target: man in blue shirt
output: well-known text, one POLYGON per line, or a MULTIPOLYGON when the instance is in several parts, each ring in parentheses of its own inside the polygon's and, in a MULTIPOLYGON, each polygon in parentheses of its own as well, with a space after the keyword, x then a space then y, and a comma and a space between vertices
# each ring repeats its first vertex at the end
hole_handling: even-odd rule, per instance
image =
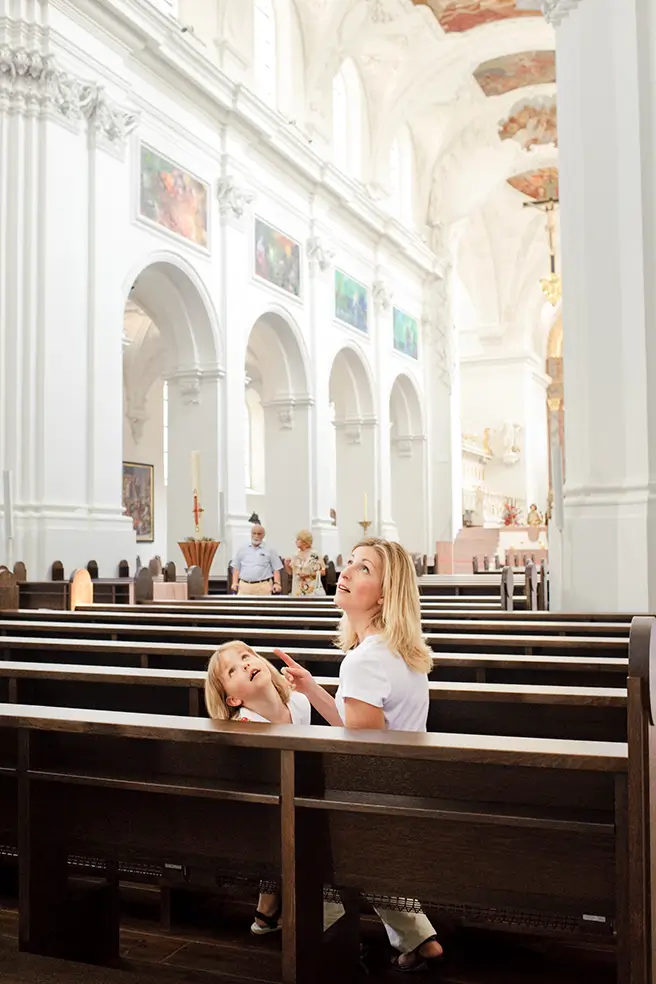
POLYGON ((283 566, 279 556, 275 551, 264 544, 265 530, 261 525, 253 525, 251 533, 251 543, 238 549, 232 562, 233 571, 231 589, 239 595, 268 595, 281 592, 280 570, 283 566))

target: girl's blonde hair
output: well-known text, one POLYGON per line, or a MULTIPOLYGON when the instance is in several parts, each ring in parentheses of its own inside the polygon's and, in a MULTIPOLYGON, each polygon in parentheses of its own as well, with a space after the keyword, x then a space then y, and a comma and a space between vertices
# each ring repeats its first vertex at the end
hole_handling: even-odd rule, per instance
POLYGON ((296 537, 296 541, 299 541, 309 547, 313 546, 313 535, 308 529, 302 529, 297 532, 296 537))
POLYGON ((249 646, 238 640, 232 640, 220 646, 211 656, 208 666, 204 692, 206 706, 210 718, 218 720, 228 720, 239 717, 242 708, 228 705, 227 700, 228 696, 222 676, 221 658, 227 651, 237 648, 259 658, 268 666, 274 686, 285 706, 289 703, 291 692, 291 687, 281 672, 264 657, 257 653, 249 646))
MULTIPOLYGON (((397 542, 372 537, 361 540, 352 548, 367 547, 375 553, 381 564, 381 594, 383 601, 380 611, 374 615, 370 626, 380 633, 391 651, 398 654, 410 668, 418 672, 429 673, 433 666, 433 654, 424 639, 422 631, 420 599, 415 568, 407 550, 397 542)), ((347 616, 344 612, 339 624, 337 644, 342 651, 347 652, 359 644, 359 639, 347 616)))

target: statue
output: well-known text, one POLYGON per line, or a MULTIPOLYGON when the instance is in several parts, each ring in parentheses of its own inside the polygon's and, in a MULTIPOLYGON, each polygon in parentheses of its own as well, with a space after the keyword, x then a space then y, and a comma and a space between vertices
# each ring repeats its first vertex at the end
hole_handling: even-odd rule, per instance
POLYGON ((527 525, 532 526, 539 526, 543 525, 543 518, 537 508, 536 504, 531 504, 528 514, 527 519, 527 525))

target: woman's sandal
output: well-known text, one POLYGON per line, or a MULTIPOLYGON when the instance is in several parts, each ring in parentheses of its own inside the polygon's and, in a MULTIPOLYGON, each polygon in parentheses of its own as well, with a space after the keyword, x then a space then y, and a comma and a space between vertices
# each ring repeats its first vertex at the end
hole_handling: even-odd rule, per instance
POLYGON ((393 969, 403 973, 419 973, 436 969, 444 960, 444 953, 434 957, 424 957, 419 952, 422 946, 430 942, 439 942, 437 935, 434 934, 426 939, 417 947, 404 956, 408 957, 413 956, 413 962, 407 965, 401 965, 400 960, 402 955, 396 955, 392 960, 392 965, 393 969))
POLYGON ((276 931, 280 930, 281 926, 279 921, 281 913, 280 907, 272 916, 265 915, 258 910, 255 913, 255 917, 249 931, 254 935, 259 936, 264 936, 276 931), (256 921, 259 920, 266 925, 262 926, 256 921))

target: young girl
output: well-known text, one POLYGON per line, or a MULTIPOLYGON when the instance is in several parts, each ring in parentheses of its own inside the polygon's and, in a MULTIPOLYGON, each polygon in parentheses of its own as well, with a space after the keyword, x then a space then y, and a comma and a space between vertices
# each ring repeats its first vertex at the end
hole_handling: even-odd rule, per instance
MULTIPOLYGON (((299 694, 303 694, 329 724, 350 729, 382 729, 426 732, 429 703, 428 674, 432 667, 432 655, 422 636, 420 602, 415 570, 409 554, 400 544, 370 537, 357 544, 339 578, 335 600, 344 613, 340 624, 338 645, 346 653, 340 667, 338 690, 334 698, 319 686, 309 672, 280 650, 274 651, 284 662, 299 694)), ((393 963, 397 970, 414 972, 441 959, 442 951, 430 922, 417 905, 413 912, 400 912, 381 907, 377 910, 385 926, 391 943, 400 953, 393 963)), ((344 911, 340 904, 328 903, 325 912, 325 928, 339 919, 344 911)))
MULTIPOLYGON (((209 662, 205 687, 205 700, 209 715, 214 719, 286 724, 310 725, 311 707, 307 697, 295 691, 293 684, 280 672, 267 660, 241 641, 235 640, 222 645, 212 656, 209 662)), ((258 905, 250 931, 255 935, 264 935, 279 929, 280 908, 278 886, 273 882, 261 882, 258 905)))

